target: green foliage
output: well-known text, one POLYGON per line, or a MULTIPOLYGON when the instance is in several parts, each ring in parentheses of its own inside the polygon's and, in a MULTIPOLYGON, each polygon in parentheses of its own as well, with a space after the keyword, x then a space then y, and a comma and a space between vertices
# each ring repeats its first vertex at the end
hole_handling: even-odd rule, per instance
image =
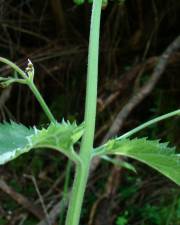
POLYGON ((162 214, 162 212, 160 212, 160 208, 159 207, 148 204, 146 204, 144 208, 142 210, 141 214, 142 216, 145 220, 150 222, 154 224, 161 225, 164 218, 162 214))
POLYGON ((7 223, 8 222, 4 219, 0 217, 0 224, 2 225, 6 225, 7 223))
POLYGON ((128 217, 128 212, 126 211, 123 215, 119 216, 118 217, 116 221, 116 225, 127 225, 128 224, 128 220, 127 215, 128 217))
MULTIPOLYGON (((165 175, 180 186, 180 168, 179 155, 174 153, 174 148, 170 148, 167 143, 161 143, 158 141, 151 141, 144 138, 131 140, 126 138, 132 135, 148 126, 159 121, 176 115, 180 115, 180 109, 157 118, 138 127, 116 139, 110 141, 93 151, 94 134, 96 117, 97 90, 98 70, 98 56, 99 44, 100 22, 101 8, 108 4, 108 0, 98 1, 100 0, 94 0, 91 21, 88 61, 87 84, 87 91, 85 109, 85 125, 76 126, 76 123, 71 124, 67 122, 58 123, 49 109, 34 83, 34 67, 30 60, 25 72, 13 63, 5 58, 0 57, 0 61, 10 66, 24 79, 18 79, 12 77, 6 78, 0 78, 0 81, 3 86, 7 86, 15 82, 26 84, 33 93, 50 121, 50 125, 46 128, 39 129, 35 128, 28 128, 22 125, 11 122, 10 124, 6 123, 0 125, 0 164, 3 164, 34 148, 49 148, 58 150, 64 154, 72 160, 76 162, 76 173, 66 219, 66 225, 78 225, 79 223, 82 204, 88 177, 92 156, 112 154, 127 156, 145 163, 165 175), (82 143, 80 147, 80 151, 76 153, 73 147, 76 142, 83 136, 82 143)), ((117 219, 117 225, 124 225, 128 223, 127 215, 124 214, 117 219)), ((151 213, 150 218, 157 219, 156 217, 151 217, 154 212, 154 208, 150 207, 146 210, 151 213)), ((120 164, 129 169, 134 170, 134 168, 127 163, 120 164)), ((84 3, 84 0, 74 0, 75 3, 79 5, 84 3)), ((131 194, 133 190, 128 189, 127 195, 131 194)), ((123 0, 117 2, 123 4, 123 0)), ((105 158, 111 161, 110 158, 105 158)))
POLYGON ((17 124, 17 123, 12 122, 10 123, 5 123, 0 125, 0 165, 5 163, 16 158, 18 155, 23 153, 27 151, 27 148, 24 147, 28 145, 28 141, 27 137, 32 135, 35 133, 34 129, 30 128, 30 129, 21 124, 17 124))
POLYGON ((123 216, 120 216, 117 218, 116 225, 126 225, 128 222, 127 218, 123 216))
POLYGON ((73 145, 75 143, 79 140, 83 133, 83 124, 78 127, 75 123, 70 124, 68 121, 67 123, 63 121, 61 124, 57 122, 55 123, 51 123, 48 127, 47 129, 43 128, 40 130, 36 130, 38 129, 34 128, 35 132, 35 134, 29 137, 28 138, 30 145, 33 148, 50 148, 58 150, 62 152, 66 155, 69 156, 69 152, 73 145))
POLYGON ((80 5, 84 3, 84 0, 73 0, 75 4, 80 5))
MULTIPOLYGON (((140 209, 138 213, 141 217, 144 222, 143 224, 145 225, 148 224, 160 225, 165 224, 169 225, 170 224, 174 224, 179 225, 178 221, 179 221, 178 215, 176 211, 176 207, 172 209, 172 205, 164 204, 162 203, 158 205, 151 204, 147 203, 145 206, 140 209)), ((138 212, 134 212, 135 215, 138 212)))
MULTIPOLYGON (((119 187, 119 196, 120 194, 119 200, 117 204, 121 206, 121 210, 118 215, 116 220, 116 222, 118 218, 123 218, 125 217, 128 221, 128 225, 133 223, 135 220, 137 224, 146 225, 154 225, 175 224, 179 225, 178 211, 179 211, 178 207, 179 197, 179 192, 178 188, 173 190, 167 185, 161 187, 157 184, 163 182, 154 177, 148 176, 144 186, 144 179, 142 174, 137 178, 132 175, 124 174, 124 180, 123 184, 119 187), (154 188, 158 186, 157 190, 151 191, 155 184, 154 188), (165 196, 164 192, 169 194, 166 195, 165 196)), ((144 174, 145 176, 145 170, 144 174)))
POLYGON ((168 143, 160 143, 160 142, 156 140, 156 141, 147 140, 147 138, 144 138, 138 139, 137 138, 132 140, 127 139, 117 140, 116 139, 108 141, 105 145, 101 147, 96 149, 95 154, 101 155, 104 154, 114 154, 127 156, 133 158, 142 162, 157 170, 161 173, 169 178, 179 185, 180 185, 180 156, 177 154, 175 154, 174 148, 172 148, 168 147, 168 143))
POLYGON ((73 144, 77 142, 83 133, 83 124, 78 127, 76 123, 70 124, 68 121, 67 123, 63 121, 61 124, 57 122, 49 125, 47 129, 44 128, 39 131, 36 127, 32 128, 28 128, 21 124, 13 123, 15 122, 0 124, 0 164, 5 164, 5 163, 18 157, 18 156, 35 148, 51 148, 62 152, 73 160, 75 160, 74 155, 76 154, 73 150, 73 144))

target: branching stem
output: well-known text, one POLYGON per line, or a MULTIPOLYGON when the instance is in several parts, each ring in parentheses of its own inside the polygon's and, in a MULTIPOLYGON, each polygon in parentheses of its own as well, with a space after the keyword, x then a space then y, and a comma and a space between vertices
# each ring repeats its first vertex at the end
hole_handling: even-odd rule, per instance
POLYGON ((8 65, 18 73, 22 78, 27 79, 26 73, 22 70, 14 63, 7 59, 2 57, 0 57, 0 62, 4 62, 3 63, 8 65))
MULTIPOLYGON (((30 79, 24 71, 19 68, 16 64, 5 58, 1 57, 0 58, 0 62, 2 62, 8 65, 18 73, 24 80, 24 84, 27 84, 33 93, 40 104, 45 113, 51 122, 56 122, 56 120, 50 110, 40 93, 38 89, 36 87, 32 79, 30 79)), ((23 83, 23 80, 20 82, 23 83)))
POLYGON ((85 130, 82 141, 80 151, 80 157, 83 163, 77 164, 75 177, 71 195, 69 206, 66 219, 66 225, 77 225, 79 224, 81 209, 88 177, 89 173, 90 161, 91 163, 93 144, 95 127, 96 111, 97 91, 98 69, 98 64, 99 42, 100 22, 101 8, 102 4, 102 0, 93 0, 93 7, 91 20, 91 24, 89 46, 88 64, 87 77, 86 104, 85 105, 85 130))

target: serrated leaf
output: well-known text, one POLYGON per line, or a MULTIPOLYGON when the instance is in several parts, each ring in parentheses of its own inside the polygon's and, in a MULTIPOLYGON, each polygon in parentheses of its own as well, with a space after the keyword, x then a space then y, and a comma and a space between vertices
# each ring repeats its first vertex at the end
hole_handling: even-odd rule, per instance
POLYGON ((117 140, 115 139, 108 142, 103 146, 97 148, 95 154, 97 155, 110 154, 114 154, 121 155, 133 158, 146 164, 155 169, 173 181, 179 185, 180 185, 180 156, 177 154, 175 154, 175 148, 172 148, 168 147, 168 143, 160 143, 160 142, 156 140, 156 141, 147 140, 146 138, 141 138, 139 139, 133 139, 131 140, 127 139, 117 140))
POLYGON ((70 150, 74 143, 75 143, 79 140, 83 133, 83 124, 79 126, 78 126, 74 123, 70 124, 69 122, 67 123, 63 121, 62 123, 51 123, 47 129, 43 128, 42 130, 33 129, 35 130, 35 135, 31 135, 31 136, 26 138, 28 139, 30 146, 32 146, 38 148, 50 148, 58 150, 69 156, 70 150))
POLYGON ((64 153, 67 156, 71 158, 74 153, 72 149, 74 143, 77 142, 83 133, 83 124, 77 127, 76 123, 71 124, 63 121, 62 123, 51 123, 46 130, 45 128, 40 130, 35 127, 33 128, 28 128, 21 124, 18 124, 13 122, 0 124, 0 165, 4 164, 9 161, 14 159, 20 155, 31 150, 35 148, 52 148, 64 153))

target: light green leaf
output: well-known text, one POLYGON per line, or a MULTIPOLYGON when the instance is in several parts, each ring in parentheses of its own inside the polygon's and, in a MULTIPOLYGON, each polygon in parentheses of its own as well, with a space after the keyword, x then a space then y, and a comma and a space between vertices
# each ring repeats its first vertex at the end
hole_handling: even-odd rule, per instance
POLYGON ((73 144, 79 140, 83 133, 83 124, 77 127, 76 123, 70 124, 68 121, 67 123, 63 121, 62 123, 58 123, 58 122, 50 124, 47 129, 44 128, 40 130, 35 127, 31 128, 28 128, 21 124, 18 124, 13 122, 0 124, 0 165, 5 164, 5 163, 18 157, 18 156, 35 148, 50 148, 55 149, 63 153, 67 156, 73 160, 75 160, 74 155, 76 154, 73 150, 73 144))
POLYGON ((23 152, 22 153, 27 151, 28 141, 26 137, 31 136, 33 133, 34 135, 34 129, 31 128, 29 129, 26 127, 20 124, 17 124, 13 122, 9 123, 6 123, 0 124, 0 165, 5 163, 15 158, 19 155, 20 152, 23 152))
POLYGON ((142 162, 157 170, 164 175, 179 185, 180 185, 180 156, 179 154, 175 154, 175 148, 172 148, 168 147, 168 143, 160 143, 160 142, 156 140, 155 141, 147 140, 146 138, 142 138, 140 139, 131 139, 133 140, 125 139, 119 140, 113 139, 115 140, 111 140, 104 145, 96 149, 95 150, 95 155, 114 154, 121 155, 133 158, 142 162))
POLYGON ((84 125, 77 126, 75 122, 71 124, 68 122, 63 121, 60 125, 60 123, 51 123, 47 129, 43 128, 42 130, 38 130, 34 127, 35 133, 35 134, 27 138, 29 142, 30 146, 38 148, 50 148, 58 150, 64 153, 65 155, 70 156, 70 149, 72 148, 73 144, 77 142, 80 138, 82 136, 83 132, 84 125))

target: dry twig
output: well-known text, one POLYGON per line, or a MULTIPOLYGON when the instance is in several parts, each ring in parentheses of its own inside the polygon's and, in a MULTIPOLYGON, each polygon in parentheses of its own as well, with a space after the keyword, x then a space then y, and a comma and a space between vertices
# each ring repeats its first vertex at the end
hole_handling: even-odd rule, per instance
POLYGON ((19 204, 21 205, 34 215, 35 217, 41 220, 42 219, 45 217, 44 212, 38 207, 31 202, 25 197, 21 194, 18 193, 13 189, 7 185, 5 181, 1 179, 0 182, 0 189, 10 196, 13 199, 19 204))

